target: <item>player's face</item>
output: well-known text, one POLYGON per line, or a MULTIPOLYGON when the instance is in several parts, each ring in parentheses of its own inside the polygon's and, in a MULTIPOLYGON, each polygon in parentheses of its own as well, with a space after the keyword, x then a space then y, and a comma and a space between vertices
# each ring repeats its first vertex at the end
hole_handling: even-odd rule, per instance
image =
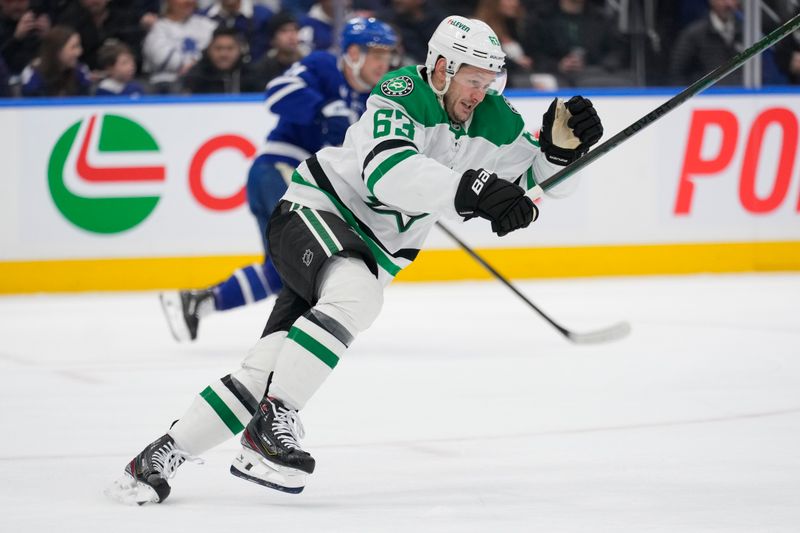
POLYGON ((365 55, 365 59, 360 71, 360 76, 363 81, 372 88, 388 71, 392 61, 394 50, 388 47, 368 47, 365 55))
POLYGON ((452 120, 463 123, 470 118, 475 108, 484 98, 495 82, 497 76, 495 72, 464 64, 452 78, 448 89, 444 96, 445 109, 452 120))

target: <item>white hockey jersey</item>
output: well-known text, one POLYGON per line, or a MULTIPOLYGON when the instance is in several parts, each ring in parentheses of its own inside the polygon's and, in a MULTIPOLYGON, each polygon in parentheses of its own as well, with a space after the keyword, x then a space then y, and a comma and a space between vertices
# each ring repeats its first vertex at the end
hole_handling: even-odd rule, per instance
POLYGON ((376 86, 367 102, 367 109, 358 122, 348 128, 343 146, 325 148, 301 164, 296 170, 284 199, 308 207, 331 212, 341 217, 362 237, 374 255, 379 268, 381 281, 387 283, 416 257, 435 221, 442 216, 457 217, 454 205, 456 189, 463 173, 469 169, 484 168, 529 190, 561 168, 548 162, 540 150, 537 140, 526 130, 523 119, 503 96, 488 94, 465 124, 452 123, 424 76, 424 66, 412 66, 388 73, 376 86))

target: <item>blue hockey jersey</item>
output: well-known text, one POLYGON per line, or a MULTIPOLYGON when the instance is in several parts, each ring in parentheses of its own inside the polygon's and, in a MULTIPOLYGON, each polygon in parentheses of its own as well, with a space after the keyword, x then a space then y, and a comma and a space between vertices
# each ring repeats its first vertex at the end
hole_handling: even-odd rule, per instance
POLYGON ((283 74, 269 83, 266 92, 266 108, 279 117, 276 127, 269 133, 263 154, 270 160, 284 162, 294 167, 325 146, 338 146, 342 144, 347 128, 365 112, 368 93, 360 93, 350 87, 339 67, 337 57, 329 52, 315 51, 296 63, 283 74))

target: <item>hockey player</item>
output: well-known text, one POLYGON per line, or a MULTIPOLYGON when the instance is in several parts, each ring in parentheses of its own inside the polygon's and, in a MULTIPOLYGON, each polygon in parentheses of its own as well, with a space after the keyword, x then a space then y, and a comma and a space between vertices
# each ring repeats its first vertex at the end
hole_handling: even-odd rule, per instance
POLYGON ((384 286, 416 256, 435 220, 442 216, 486 219, 498 236, 529 226, 539 212, 524 192, 585 153, 602 135, 602 124, 590 101, 580 97, 552 103, 544 116, 538 141, 526 131, 522 118, 499 93, 504 56, 496 36, 485 23, 452 15, 441 23, 430 40, 425 64, 388 73, 372 92, 364 115, 348 130, 343 147, 323 149, 300 164, 270 224, 269 249, 284 285, 262 335, 239 369, 208 386, 179 421, 132 460, 113 492, 123 501, 162 502, 169 493, 168 479, 182 462, 243 431, 241 451, 233 458, 232 474, 278 490, 295 493, 303 490, 307 476, 314 471, 315 459, 299 445, 305 433, 298 414, 336 366, 358 333, 369 327, 381 309, 384 286))
POLYGON ((179 341, 196 340, 200 319, 210 313, 234 308, 258 301, 278 293, 282 285, 267 249, 267 234, 270 216, 285 191, 292 172, 302 161, 324 146, 340 146, 346 130, 364 112, 369 91, 389 69, 397 39, 391 27, 377 19, 357 17, 347 21, 341 35, 342 59, 328 52, 320 51, 311 53, 268 84, 266 92, 266 107, 278 116, 278 123, 268 136, 264 150, 252 163, 247 180, 247 196, 250 209, 257 221, 265 253, 264 263, 247 266, 237 270, 227 279, 209 288, 161 293, 160 300, 173 336, 179 341))

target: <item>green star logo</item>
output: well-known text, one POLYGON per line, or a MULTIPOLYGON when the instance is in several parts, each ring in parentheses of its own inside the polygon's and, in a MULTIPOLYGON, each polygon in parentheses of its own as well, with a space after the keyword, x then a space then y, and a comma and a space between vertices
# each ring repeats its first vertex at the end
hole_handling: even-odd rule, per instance
POLYGON ((392 209, 381 203, 375 196, 368 196, 367 200, 368 200, 367 206, 375 212, 384 215, 395 216, 397 226, 400 233, 407 231, 412 225, 412 224, 417 221, 429 215, 427 213, 419 215, 408 215, 392 209))
POLYGON ((414 87, 413 80, 407 76, 400 76, 384 81, 381 85, 381 91, 388 96, 405 96, 411 93, 414 87))

